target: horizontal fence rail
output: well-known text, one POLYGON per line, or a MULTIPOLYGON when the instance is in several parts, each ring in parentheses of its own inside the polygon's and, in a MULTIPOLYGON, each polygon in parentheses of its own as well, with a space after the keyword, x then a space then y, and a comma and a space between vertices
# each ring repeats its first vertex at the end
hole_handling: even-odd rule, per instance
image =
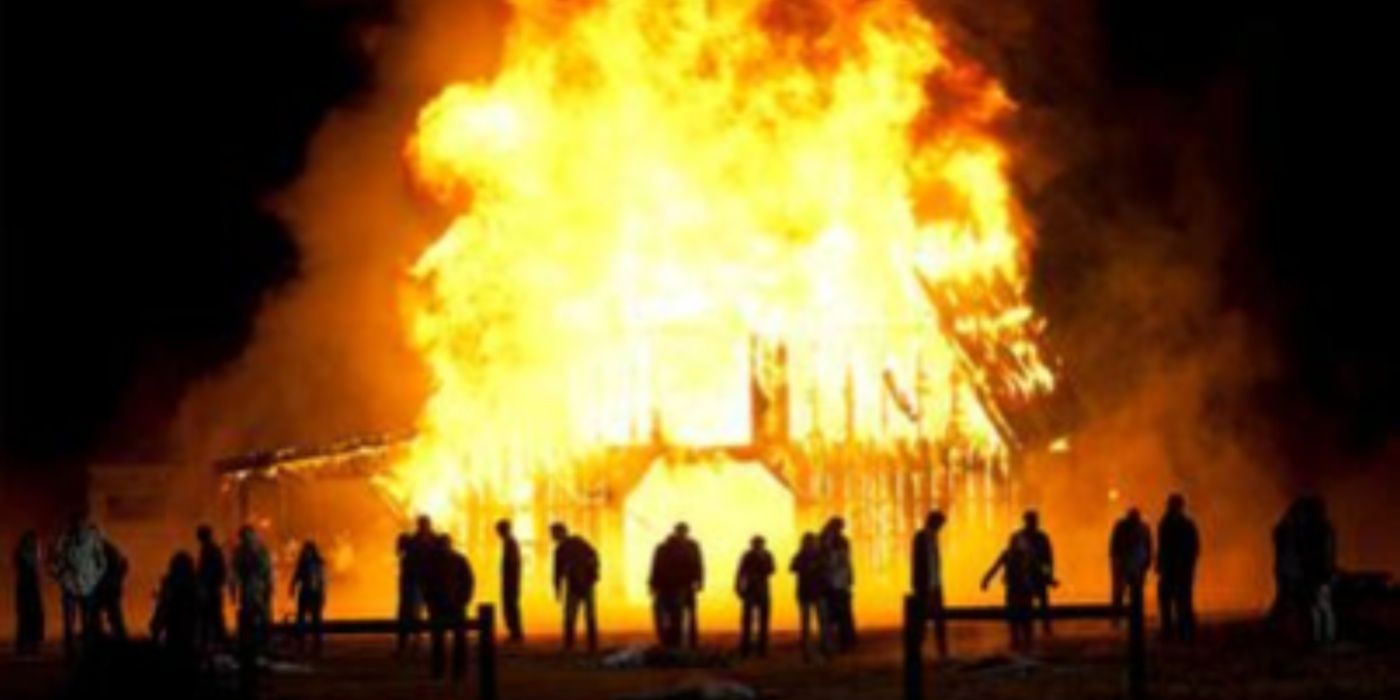
MULTIPOLYGON (((1104 604, 1066 604, 1035 610, 1029 620, 1128 620, 1127 644, 1126 697, 1130 700, 1146 700, 1146 650, 1142 586, 1134 586, 1130 588, 1129 604, 1125 606, 1104 604)), ((1010 614, 1006 606, 973 606, 945 607, 941 610, 927 611, 922 597, 908 594, 905 599, 903 629, 904 651, 904 700, 922 700, 924 688, 923 644, 928 623, 965 622, 1009 622, 1010 614)))
MULTIPOLYGON (((468 633, 474 633, 477 638, 478 695, 482 700, 498 700, 497 661, 495 637, 495 617, 494 606, 490 604, 478 605, 476 616, 454 623, 439 624, 428 620, 418 620, 405 625, 394 619, 344 619, 323 621, 318 628, 323 635, 346 636, 396 635, 401 632, 424 633, 439 630, 446 632, 462 631, 468 633)), ((294 635, 312 630, 311 625, 301 626, 294 622, 285 622, 272 625, 270 631, 276 635, 294 635)))

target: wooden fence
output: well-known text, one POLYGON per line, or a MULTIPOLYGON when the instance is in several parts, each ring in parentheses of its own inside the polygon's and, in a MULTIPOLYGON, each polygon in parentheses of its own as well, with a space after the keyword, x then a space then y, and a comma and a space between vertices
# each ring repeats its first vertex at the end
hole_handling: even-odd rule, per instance
MULTIPOLYGON (((472 632, 476 638, 478 686, 478 697, 482 700, 498 700, 497 660, 495 636, 495 617, 494 606, 490 604, 478 605, 476 616, 465 619, 459 626, 467 634, 469 647, 472 632)), ((403 629, 398 621, 393 619, 344 619, 322 621, 321 633, 329 636, 386 635, 397 635, 403 629)), ((295 635, 299 630, 295 623, 288 622, 273 625, 271 631, 275 635, 295 635)), ((407 629, 412 633, 433 632, 434 623, 421 620, 407 629)), ((458 631, 454 626, 446 626, 444 632, 449 633, 458 631)))
MULTIPOLYGON (((1131 588, 1128 606, 1081 604, 1059 605, 1035 612, 1032 620, 1113 620, 1126 619, 1128 623, 1126 658, 1126 697, 1130 700, 1146 700, 1146 650, 1142 586, 1131 588)), ((963 621, 1008 622, 1008 612, 1004 606, 980 606, 946 607, 941 611, 926 611, 922 599, 910 594, 905 600, 903 629, 904 651, 904 700, 921 700, 924 696, 924 661, 922 651, 925 634, 930 623, 963 621)))

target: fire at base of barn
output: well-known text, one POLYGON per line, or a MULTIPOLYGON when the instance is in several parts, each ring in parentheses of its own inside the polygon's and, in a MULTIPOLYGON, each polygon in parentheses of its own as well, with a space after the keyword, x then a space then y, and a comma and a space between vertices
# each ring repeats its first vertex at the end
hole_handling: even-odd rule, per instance
MULTIPOLYGON (((732 612, 728 581, 751 536, 762 535, 781 563, 795 551, 802 531, 816 531, 829 517, 844 517, 852 539, 865 614, 891 620, 908 579, 907 543, 930 509, 941 508, 951 514, 945 557, 951 569, 973 570, 989 561, 1021 510, 1018 473, 1026 468, 1062 469, 1069 459, 1068 442, 1046 429, 1068 423, 1042 407, 1004 420, 1007 449, 984 454, 962 439, 955 424, 943 435, 912 435, 884 442, 814 436, 799 441, 785 438, 791 394, 783 381, 764 381, 755 369, 749 387, 754 439, 738 445, 669 445, 658 432, 641 444, 606 448, 570 467, 567 479, 541 473, 525 492, 501 500, 468 491, 446 529, 475 562, 485 599, 494 597, 499 547, 493 525, 502 518, 511 520, 527 557, 527 599, 540 606, 550 605, 548 524, 560 520, 599 546, 603 556, 602 607, 614 622, 635 628, 648 618, 646 578, 652 551, 677 522, 686 522, 704 547, 705 563, 715 592, 701 602, 706 615, 732 612)), ((385 435, 359 438, 328 446, 287 448, 228 457, 214 466, 222 478, 226 524, 253 523, 274 546, 282 569, 290 572, 300 541, 313 537, 326 549, 337 590, 332 608, 340 614, 389 614, 397 581, 394 537, 410 528, 417 513, 382 484, 411 444, 412 435, 385 435)), ((914 422, 891 383, 881 421, 914 422)), ((535 616, 531 624, 553 630, 553 615, 535 616)), ((949 590, 972 595, 970 583, 951 581, 949 590)), ((777 610, 778 623, 794 623, 792 611, 777 610)))

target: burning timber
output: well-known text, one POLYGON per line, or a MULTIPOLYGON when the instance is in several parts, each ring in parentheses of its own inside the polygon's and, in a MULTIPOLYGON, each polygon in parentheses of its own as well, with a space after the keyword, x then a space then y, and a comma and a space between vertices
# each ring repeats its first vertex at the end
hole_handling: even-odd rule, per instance
MULTIPOLYGON (((735 444, 687 445, 672 439, 659 419, 644 439, 628 444, 607 446, 572 460, 566 469, 534 472, 528 489, 509 495, 486 489, 466 490, 455 504, 454 538, 472 552, 493 552, 492 523, 503 517, 513 519, 537 561, 548 561, 547 525, 554 520, 565 520, 608 552, 627 560, 626 579, 605 581, 634 598, 643 594, 635 571, 650 554, 651 544, 676 520, 704 521, 707 512, 695 512, 693 504, 713 501, 706 510, 733 522, 726 500, 749 498, 763 504, 770 521, 748 514, 738 527, 764 529, 781 549, 795 544, 796 534, 838 514, 847 520, 865 571, 882 573, 891 586, 903 581, 897 553, 931 507, 950 509, 960 521, 983 530, 1003 521, 1017 505, 1019 476, 1027 455, 1046 451, 1073 426, 1072 398, 1061 385, 1052 393, 1035 395, 1014 382, 994 380, 1021 372, 1015 348, 999 347, 964 329, 948 328, 958 341, 959 377, 983 405, 1000 438, 998 449, 985 449, 954 420, 944 432, 889 439, 862 438, 852 429, 834 437, 817 431, 794 437, 791 418, 793 403, 803 398, 790 382, 788 347, 750 340, 748 368, 749 441, 735 444)), ((275 542, 340 528, 334 518, 308 518, 299 511, 324 512, 313 504, 334 483, 368 492, 384 521, 403 529, 415 515, 412 504, 395 495, 394 468, 412 447, 415 434, 396 433, 362 436, 322 446, 295 446, 231 456, 215 463, 239 522, 261 523, 275 542)), ((886 392, 881 420, 919 426, 924 390, 919 380, 905 384, 888 369, 880 376, 886 392)), ((958 296, 925 284, 924 289, 940 318, 958 318, 958 296)), ((858 417, 847 414, 844 424, 854 426, 858 417)), ((709 530, 725 526, 717 519, 709 530)))

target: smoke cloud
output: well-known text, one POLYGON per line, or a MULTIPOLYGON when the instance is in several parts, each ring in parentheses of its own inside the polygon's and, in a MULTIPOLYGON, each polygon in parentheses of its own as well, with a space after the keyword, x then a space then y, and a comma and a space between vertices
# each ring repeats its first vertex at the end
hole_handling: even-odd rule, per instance
POLYGON ((1255 322, 1231 306, 1227 259, 1248 220, 1240 162, 1244 124, 1238 76, 1227 70, 1205 77, 1189 91, 1125 80, 1116 69, 1102 15, 1112 4, 1086 1, 1046 4, 947 1, 934 4, 933 12, 949 17, 961 44, 1001 76, 1020 108, 1007 133, 1020 146, 1017 174, 1039 237, 1034 257, 1033 297, 1051 321, 1051 338, 1065 362, 1064 379, 1078 399, 1082 417, 1068 457, 1028 464, 1025 502, 1042 507, 1047 526, 1072 557, 1066 577, 1078 592, 1102 591, 1108 585, 1107 535, 1114 519, 1134 505, 1154 522, 1170 492, 1184 493, 1203 533, 1201 597, 1208 606, 1233 608, 1262 606, 1271 595, 1270 527, 1285 503, 1288 487, 1268 429, 1254 411, 1253 391, 1277 371, 1277 361, 1255 322))
POLYGON ((424 205, 410 189, 400 153, 419 108, 448 81, 490 75, 497 54, 504 9, 490 3, 404 3, 391 26, 371 28, 355 39, 376 59, 373 91, 333 111, 308 146, 307 168, 294 185, 268 203, 293 229, 300 252, 299 278, 265 303, 250 344, 238 361, 192 389, 183 402, 174 430, 174 443, 182 462, 201 463, 236 452, 301 443, 323 443, 354 435, 403 430, 411 425, 427 389, 423 368, 406 342, 399 305, 408 266, 442 228, 441 214, 424 205))

